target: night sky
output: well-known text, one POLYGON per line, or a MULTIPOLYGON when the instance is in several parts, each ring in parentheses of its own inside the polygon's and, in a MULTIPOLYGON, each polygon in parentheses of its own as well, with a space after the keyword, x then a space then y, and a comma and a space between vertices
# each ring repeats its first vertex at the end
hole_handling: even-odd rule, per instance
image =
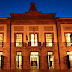
POLYGON ((11 13, 25 13, 25 11, 28 11, 30 7, 31 2, 35 2, 35 5, 38 11, 41 11, 41 13, 57 13, 56 16, 57 17, 72 17, 72 0, 0 0, 0 18, 3 17, 11 17, 10 14, 11 13))

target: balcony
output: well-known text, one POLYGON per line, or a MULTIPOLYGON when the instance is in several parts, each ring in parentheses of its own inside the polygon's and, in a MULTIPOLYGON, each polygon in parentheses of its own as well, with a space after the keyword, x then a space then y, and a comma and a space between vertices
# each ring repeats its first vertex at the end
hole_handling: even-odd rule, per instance
POLYGON ((3 42, 0 42, 0 47, 3 47, 3 42))
POLYGON ((44 41, 43 46, 48 47, 53 47, 54 46, 54 42, 45 42, 44 41))
MULTIPOLYGON (((28 44, 24 42, 14 42, 14 46, 16 47, 20 47, 31 46, 31 42, 28 42, 28 44)), ((38 46, 41 46, 41 42, 38 42, 38 46)))
MULTIPOLYGON (((29 41, 28 44, 24 42, 14 42, 14 46, 17 47, 22 47, 31 46, 31 41, 30 43, 29 41)), ((44 42, 42 46, 47 47, 53 47, 54 46, 54 42, 44 42)), ((38 42, 38 46, 41 46, 41 42, 38 42)), ((36 47, 34 46, 32 46, 32 47, 36 47)))
POLYGON ((17 47, 23 47, 24 43, 23 45, 23 42, 14 42, 14 46, 17 47))
POLYGON ((66 46, 72 46, 72 43, 70 42, 65 42, 66 46))
MULTIPOLYGON (((31 42, 28 42, 28 46, 31 46, 31 42)), ((41 42, 38 42, 38 46, 41 46, 41 42)))

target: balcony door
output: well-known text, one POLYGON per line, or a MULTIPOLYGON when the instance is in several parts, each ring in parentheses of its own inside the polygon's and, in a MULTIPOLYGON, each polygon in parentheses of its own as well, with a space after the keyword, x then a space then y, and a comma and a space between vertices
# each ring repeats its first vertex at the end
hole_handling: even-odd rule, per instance
POLYGON ((31 32, 30 37, 31 46, 38 46, 38 34, 37 33, 33 34, 31 32))

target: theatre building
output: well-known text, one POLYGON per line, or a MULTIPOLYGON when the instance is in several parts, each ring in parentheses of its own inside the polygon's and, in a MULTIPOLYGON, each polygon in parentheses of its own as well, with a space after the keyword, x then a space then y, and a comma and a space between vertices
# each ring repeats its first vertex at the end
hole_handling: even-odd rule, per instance
POLYGON ((72 42, 72 18, 63 17, 59 17, 55 18, 56 13, 42 13, 36 9, 38 8, 35 7, 35 3, 31 3, 31 5, 28 11, 24 13, 10 13, 11 17, 12 18, 0 18, 0 69, 71 69, 72 67, 72 48, 71 50, 72 42))

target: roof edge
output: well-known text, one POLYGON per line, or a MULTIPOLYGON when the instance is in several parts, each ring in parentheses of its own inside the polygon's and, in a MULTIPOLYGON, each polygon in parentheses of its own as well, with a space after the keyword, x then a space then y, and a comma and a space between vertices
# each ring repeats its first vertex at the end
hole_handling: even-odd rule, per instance
POLYGON ((56 17, 56 19, 72 19, 72 17, 56 17))

